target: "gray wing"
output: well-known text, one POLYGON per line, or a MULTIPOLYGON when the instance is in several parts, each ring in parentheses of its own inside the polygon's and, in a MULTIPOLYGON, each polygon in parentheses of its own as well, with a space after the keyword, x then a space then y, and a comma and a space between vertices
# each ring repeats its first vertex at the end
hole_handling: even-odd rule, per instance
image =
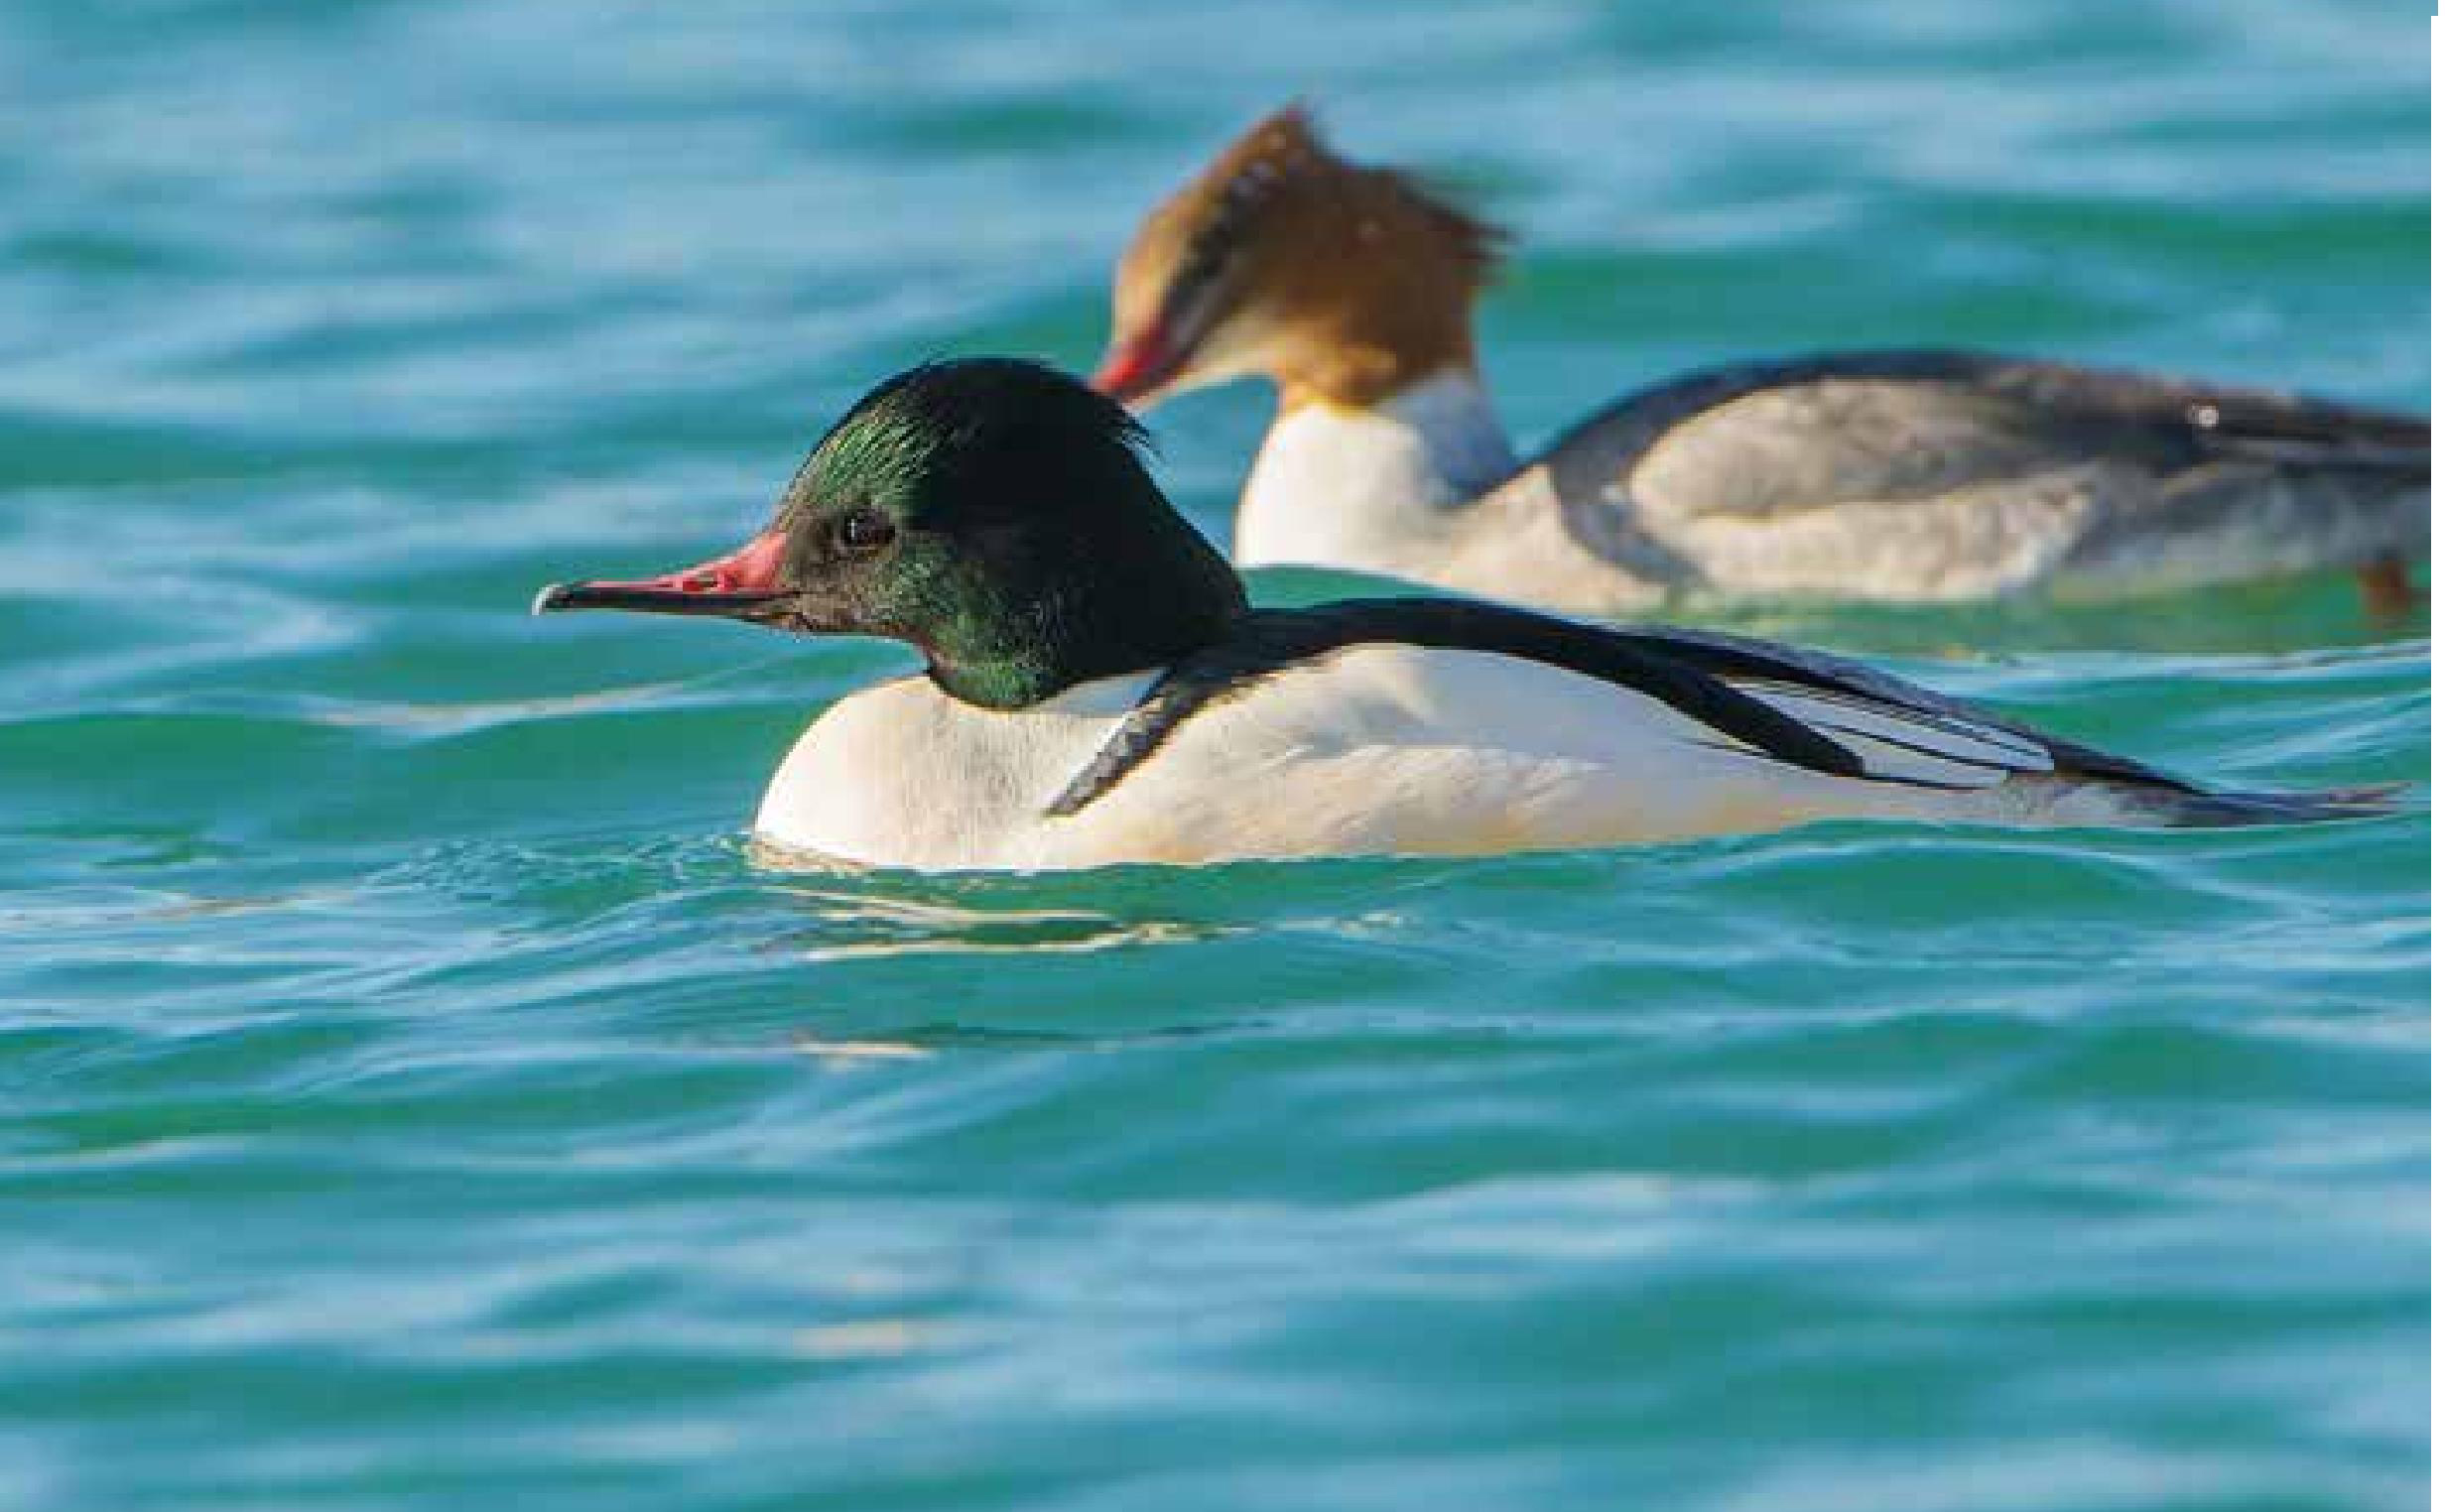
POLYGON ((2258 391, 1964 352, 1874 350, 1714 369, 1631 395, 1566 435, 1541 458, 1584 546, 1669 581, 1781 590, 1829 589, 1905 597, 1975 596, 2069 573, 2208 579, 2362 561, 2424 544, 2429 456, 2425 420, 2258 391))

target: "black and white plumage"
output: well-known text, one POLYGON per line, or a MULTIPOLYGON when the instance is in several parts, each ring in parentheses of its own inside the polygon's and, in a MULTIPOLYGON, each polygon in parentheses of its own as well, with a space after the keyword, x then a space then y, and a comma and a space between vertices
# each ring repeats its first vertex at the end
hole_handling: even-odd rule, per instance
POLYGON ((1116 786, 1201 710, 1258 690, 1267 678, 1362 645, 1492 654, 1580 675, 1648 697, 1716 733, 1723 747, 1824 776, 1963 793, 1987 790, 2014 780, 2091 784, 2118 791, 2133 810, 2172 825, 2349 817, 2369 812, 2378 795, 2358 793, 2313 796, 2221 794, 2133 761, 2053 736, 1850 661, 1742 636, 1678 628, 1590 625, 1505 605, 1463 599, 1385 598, 1346 600, 1308 609, 1252 611, 1231 639, 1187 658, 1157 679, 1046 812, 1052 818, 1075 816, 1116 786))
POLYGON ((1150 674, 1094 681, 1025 710, 979 710, 946 697, 923 678, 890 683, 843 699, 813 726, 773 780, 754 826, 766 838, 839 858, 933 869, 1025 869, 1362 853, 1466 853, 1670 840, 1854 818, 2023 826, 2162 827, 2307 821, 2382 813, 2383 795, 2362 791, 2309 795, 2226 794, 1992 714, 1850 662, 1737 637, 1667 629, 1611 629, 1470 600, 1380 599, 1247 613, 1229 637, 1150 674))

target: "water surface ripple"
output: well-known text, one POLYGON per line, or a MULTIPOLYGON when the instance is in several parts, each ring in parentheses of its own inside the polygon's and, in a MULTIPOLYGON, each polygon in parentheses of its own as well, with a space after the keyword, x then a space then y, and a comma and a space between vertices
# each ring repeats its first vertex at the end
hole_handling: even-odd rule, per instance
MULTIPOLYGON (((48 1509, 1637 1507, 1725 1509, 2398 1508, 2425 1499, 2426 799, 2381 822, 2214 835, 2040 835, 1848 826, 1641 851, 944 880, 767 867, 739 833, 764 775, 810 711, 903 658, 712 626, 522 619, 538 582, 691 561, 742 534, 828 415, 880 374, 930 352, 1012 349, 1083 365, 1102 338, 1103 271, 1139 210, 1240 121, 1304 90, 1354 145, 1443 171, 1524 233, 1485 321, 1489 368, 1514 427, 1535 440, 1634 381, 1703 361, 1827 344, 1949 340, 2200 371, 2425 407, 2425 109, 2416 18, 2380 3, 1707 5, 762 6, 23 0, 0 20, 0 1506, 48 1509)), ((2238 785, 2420 782, 2428 769, 2426 624, 2368 626, 2342 583, 2306 582, 2117 608, 1746 612, 1742 627, 1838 644, 2119 749, 2238 785)), ((1195 397, 1160 417, 1165 478, 1219 532, 1266 406, 1242 390, 1195 397)), ((1277 573, 1275 599, 1347 585, 1277 573)))

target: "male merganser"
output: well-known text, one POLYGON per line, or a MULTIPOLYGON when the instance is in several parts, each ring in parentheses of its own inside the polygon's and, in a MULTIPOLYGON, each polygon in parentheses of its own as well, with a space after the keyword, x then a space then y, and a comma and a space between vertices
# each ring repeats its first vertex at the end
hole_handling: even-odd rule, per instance
POLYGON ((848 861, 925 869, 1026 869, 1361 853, 1475 853, 1666 839, 1861 818, 2013 824, 2198 825, 2299 820, 2381 812, 2376 794, 2224 795, 2035 731, 1846 662, 1731 636, 1599 627, 1475 600, 1365 599, 1295 610, 1250 609, 1235 571, 1172 507, 1140 462, 1138 426, 1121 406, 1048 367, 1014 359, 969 359, 914 368, 866 394, 817 444, 783 494, 775 521, 739 552, 655 579, 555 584, 538 594, 535 611, 601 608, 727 616, 786 629, 896 638, 919 649, 926 671, 842 698, 806 730, 772 782, 753 824, 763 838, 848 861))
POLYGON ((2426 557, 2430 444, 2426 420, 2250 390, 1959 351, 1859 351, 1729 366, 1681 377, 1617 400, 1522 465, 1480 384, 1471 311, 1496 264, 1502 233, 1397 172, 1343 160, 1296 106, 1261 121, 1149 215, 1118 263, 1113 293, 1113 338, 1094 382, 1133 405, 1245 375, 1271 379, 1279 407, 1240 496, 1234 555, 1241 566, 1298 564, 1359 569, 1578 611, 1612 612, 1687 593, 1924 601, 1971 600, 2042 589, 2092 597, 2337 567, 2360 567, 2374 608, 2408 606, 2403 557, 2426 557))

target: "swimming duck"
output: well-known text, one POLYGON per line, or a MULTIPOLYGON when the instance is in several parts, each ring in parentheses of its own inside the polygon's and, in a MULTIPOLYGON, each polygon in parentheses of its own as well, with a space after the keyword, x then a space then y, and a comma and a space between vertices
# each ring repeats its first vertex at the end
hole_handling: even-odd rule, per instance
POLYGON ((1024 869, 1361 853, 1477 853, 1682 838, 1842 819, 2159 826, 2300 820, 2376 812, 2374 794, 2226 795, 2046 735, 1851 663, 1730 635, 1595 626, 1495 603, 1419 597, 1349 600, 1300 609, 1251 609, 1235 571, 1172 507, 1142 464, 1138 425, 1121 406, 1049 366, 990 357, 920 366, 870 391, 820 441, 783 493, 774 522, 737 552, 659 578, 559 583, 539 593, 535 612, 597 608, 729 617, 792 631, 888 637, 916 647, 925 671, 846 696, 818 717, 781 765, 753 822, 762 838, 850 862, 934 870, 1024 869))
POLYGON ((1525 463, 1516 454, 1479 376, 1471 310, 1496 266, 1502 233, 1400 172, 1344 160, 1295 106, 1261 121, 1147 217, 1116 266, 1111 342, 1094 382, 1132 405, 1246 375, 1272 380, 1279 406, 1239 498, 1234 555, 1241 567, 1299 564, 1365 570, 1568 610, 1614 613, 1684 594, 1959 602, 2041 590, 2100 597, 2328 567, 2357 567, 2374 609, 2408 606, 2404 557, 2426 558, 2430 445, 2426 420, 2270 393, 1956 350, 1852 351, 1717 367, 1636 391, 1584 421, 1525 463))

